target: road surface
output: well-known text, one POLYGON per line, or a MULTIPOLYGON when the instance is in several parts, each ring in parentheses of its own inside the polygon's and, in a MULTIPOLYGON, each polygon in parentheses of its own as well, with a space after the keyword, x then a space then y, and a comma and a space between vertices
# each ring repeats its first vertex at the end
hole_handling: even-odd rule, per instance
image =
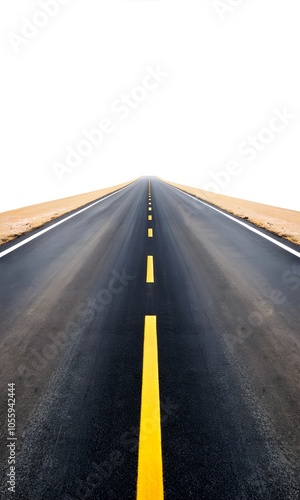
POLYGON ((1 497, 21 500, 136 499, 283 500, 300 498, 300 271, 299 248, 271 236, 274 241, 264 238, 266 231, 252 232, 250 223, 243 225, 156 178, 143 178, 71 217, 64 217, 46 227, 47 231, 27 242, 28 235, 18 240, 22 245, 15 249, 15 242, 0 248, 0 294, 1 468, 2 476, 1 497), (16 391, 16 441, 7 441, 7 385, 14 382, 16 391), (16 495, 7 491, 8 457, 11 449, 6 444, 16 442, 16 495))

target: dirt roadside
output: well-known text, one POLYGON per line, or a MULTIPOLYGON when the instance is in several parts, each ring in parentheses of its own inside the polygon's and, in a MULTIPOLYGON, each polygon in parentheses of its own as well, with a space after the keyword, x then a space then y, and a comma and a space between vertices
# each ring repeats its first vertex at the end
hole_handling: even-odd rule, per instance
POLYGON ((102 197, 107 195, 132 183, 134 181, 129 182, 87 193, 52 201, 34 205, 18 209, 0 213, 0 246, 44 225, 46 223, 102 197))
MULTIPOLYGON (((162 179, 169 184, 227 211, 228 212, 253 223, 257 226, 263 228, 276 235, 294 243, 300 246, 300 212, 267 205, 213 193, 196 188, 175 183, 162 179)), ((103 189, 70 197, 34 205, 6 212, 0 213, 0 246, 34 229, 41 227, 46 223, 115 191, 132 183, 134 181, 132 181, 103 189)))
POLYGON ((300 212, 267 205, 231 197, 224 195, 212 193, 200 189, 178 184, 162 179, 169 184, 197 197, 202 200, 210 203, 230 213, 253 223, 257 226, 263 228, 276 235, 294 243, 300 246, 300 212))

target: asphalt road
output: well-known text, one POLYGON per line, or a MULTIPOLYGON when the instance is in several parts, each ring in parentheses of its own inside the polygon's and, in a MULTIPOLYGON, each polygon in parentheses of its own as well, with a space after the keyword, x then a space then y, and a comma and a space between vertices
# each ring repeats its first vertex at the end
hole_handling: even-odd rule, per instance
MULTIPOLYGON (((143 481, 144 471, 137 459, 141 449, 150 446, 160 430, 164 499, 169 500, 201 499, 220 500, 283 500, 300 498, 300 264, 299 257, 154 177, 150 182, 151 202, 149 206, 148 179, 140 180, 0 258, 0 303, 1 469, 2 475, 1 498, 23 500, 136 499, 138 474, 143 481), (9 450, 7 446, 7 383, 16 383, 16 495, 7 491, 6 479, 9 450), (148 364, 144 351, 145 316, 155 317, 157 346, 158 358, 155 366, 155 352, 148 364), (154 403, 142 425, 141 409, 142 391, 152 391, 157 367, 159 378, 160 418, 154 403), (147 256, 153 256, 153 282, 146 282, 151 270, 147 256), (151 371, 147 379, 145 365, 151 371)), ((143 494, 139 500, 161 500, 154 490, 143 494)), ((152 467, 159 469, 159 462, 153 454, 152 467)), ((289 248, 299 251, 298 247, 288 244, 289 248)), ((12 248, 13 242, 0 250, 12 248)))

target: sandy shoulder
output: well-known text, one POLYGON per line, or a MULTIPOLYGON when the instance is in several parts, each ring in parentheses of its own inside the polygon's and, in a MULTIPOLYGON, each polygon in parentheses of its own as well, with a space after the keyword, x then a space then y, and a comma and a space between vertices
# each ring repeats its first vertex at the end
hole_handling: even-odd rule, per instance
POLYGON ((294 243, 300 246, 300 212, 271 206, 213 193, 199 189, 170 182, 165 180, 168 183, 183 190, 184 191, 191 194, 204 201, 206 201, 235 215, 243 219, 249 220, 250 222, 294 243))
POLYGON ((0 246, 10 241, 15 239, 24 234, 42 226, 46 223, 74 210, 130 184, 132 181, 92 192, 91 192, 62 199, 34 205, 6 212, 0 213, 0 246))

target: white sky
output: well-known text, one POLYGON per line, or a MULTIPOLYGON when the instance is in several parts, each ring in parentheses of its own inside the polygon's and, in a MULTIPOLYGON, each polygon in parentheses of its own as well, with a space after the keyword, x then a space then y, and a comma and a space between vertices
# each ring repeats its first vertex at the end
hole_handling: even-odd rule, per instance
MULTIPOLYGON (((299 21, 300 5, 298 0, 220 0, 218 5, 212 0, 153 1, 71 0, 58 7, 58 0, 25 1, 0 0, 1 108, 1 146, 0 150, 1 172, 0 211, 98 189, 145 175, 154 175, 195 187, 208 188, 213 174, 225 169, 229 162, 236 161, 239 168, 237 176, 227 174, 226 185, 219 189, 221 193, 300 211, 299 177, 300 143, 299 139, 300 91, 299 53, 300 39, 299 21), (82 131, 96 129, 102 119, 111 119, 110 134, 104 133, 103 144, 91 147, 88 155, 72 171, 66 162, 67 147, 75 148, 85 138, 82 131), (153 91, 139 88, 150 68, 168 73, 153 91), (7 33, 22 36, 27 20, 48 24, 38 28, 29 40, 25 38, 14 41, 17 54, 7 33), (135 109, 123 108, 125 114, 112 109, 112 103, 131 93, 135 109), (265 144, 258 142, 259 151, 246 152, 246 143, 259 133, 265 144), (57 4, 57 11, 49 21, 49 14, 38 15, 47 2, 57 4), (52 165, 56 160, 68 168, 59 182, 52 165), (285 113, 294 115, 283 122, 274 117, 285 109, 285 113), (221 8, 231 3, 237 5, 221 15, 221 8), (237 150, 244 141, 243 154, 237 150)), ((156 86, 153 78, 146 83, 156 86)))

